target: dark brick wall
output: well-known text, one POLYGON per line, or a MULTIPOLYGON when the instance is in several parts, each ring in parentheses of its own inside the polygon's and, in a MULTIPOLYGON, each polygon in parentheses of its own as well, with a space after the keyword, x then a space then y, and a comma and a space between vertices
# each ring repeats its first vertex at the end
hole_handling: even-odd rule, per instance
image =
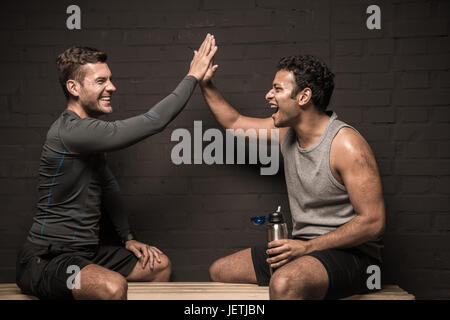
MULTIPOLYGON (((72 44, 93 46, 107 51, 118 91, 114 100, 115 112, 109 119, 119 119, 140 113, 170 92, 187 71, 191 55, 188 46, 197 47, 207 32, 215 34, 220 48, 216 60, 220 67, 215 81, 228 100, 245 115, 268 116, 272 112, 265 106, 264 95, 270 86, 278 57, 300 52, 316 54, 325 60, 336 74, 336 87, 331 106, 343 120, 355 126, 366 138, 374 150, 381 172, 387 209, 387 224, 382 281, 397 284, 421 298, 450 298, 449 114, 450 80, 449 1, 375 1, 381 8, 381 30, 368 30, 366 8, 373 2, 356 0, 336 1, 326 0, 304 1, 257 0, 111 1, 2 1, 0 13, 0 168, 0 282, 14 282, 15 251, 26 237, 35 210, 37 174, 41 147, 48 127, 66 106, 53 65, 56 55, 72 44), (82 11, 81 30, 70 31, 66 27, 66 7, 75 2, 82 11)), ((109 161, 120 182, 133 228, 139 238, 164 250, 174 262, 174 281, 208 281, 207 266, 216 258, 264 241, 265 232, 249 224, 249 216, 266 214, 281 204, 287 211, 288 205, 282 168, 277 176, 259 176, 259 165, 173 165, 169 154, 175 143, 170 141, 171 132, 178 126, 192 131, 194 120, 202 120, 204 129, 218 126, 197 90, 187 107, 164 132, 127 149, 109 154, 109 161)))

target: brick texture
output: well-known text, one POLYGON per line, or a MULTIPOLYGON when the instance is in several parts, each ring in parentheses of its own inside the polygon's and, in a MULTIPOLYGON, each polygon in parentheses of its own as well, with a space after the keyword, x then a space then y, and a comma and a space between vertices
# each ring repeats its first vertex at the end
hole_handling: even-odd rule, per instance
MULTIPOLYGON (((310 53, 320 56, 336 74, 336 87, 331 106, 341 118, 356 127, 372 146, 381 172, 387 211, 383 274, 382 282, 397 284, 421 298, 450 298, 450 221, 449 217, 450 163, 449 134, 450 106, 450 52, 448 4, 446 0, 377 1, 381 11, 381 30, 368 30, 366 25, 368 1, 343 0, 289 1, 276 0, 102 1, 77 1, 82 13, 81 30, 67 30, 66 25, 68 1, 8 1, 0 4, 0 68, 0 213, 0 282, 15 282, 15 252, 24 240, 31 224, 37 198, 37 173, 41 148, 48 128, 65 107, 65 101, 58 83, 54 62, 56 55, 70 45, 81 44, 106 50, 116 84, 115 113, 107 119, 119 119, 140 113, 170 92, 187 71, 192 53, 188 47, 197 47, 207 32, 215 34, 219 47, 216 61, 220 66, 215 82, 230 102, 246 115, 267 116, 272 112, 265 109, 264 95, 270 86, 277 61, 281 56, 299 53, 310 53)), ((192 132, 194 120, 203 120, 203 130, 219 127, 197 90, 186 108, 164 132, 127 149, 109 154, 108 158, 121 186, 132 226, 138 238, 164 250, 172 260, 174 266, 173 281, 208 281, 208 265, 219 257, 265 241, 265 230, 251 225, 249 217, 268 213, 281 204, 289 216, 288 203, 282 167, 276 176, 260 176, 258 165, 173 165, 169 154, 175 143, 169 140, 174 128, 186 128, 192 132)))

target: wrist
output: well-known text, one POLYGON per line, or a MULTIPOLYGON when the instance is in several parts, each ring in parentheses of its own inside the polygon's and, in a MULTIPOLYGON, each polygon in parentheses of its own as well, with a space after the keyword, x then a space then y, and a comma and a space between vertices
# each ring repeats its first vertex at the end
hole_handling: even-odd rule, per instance
POLYGON ((307 241, 304 241, 305 254, 308 254, 313 252, 318 250, 316 249, 314 239, 311 240, 307 241))
POLYGON ((124 244, 129 241, 134 240, 135 240, 135 239, 134 235, 130 232, 126 237, 122 239, 123 244, 124 244))
POLYGON ((199 77, 199 76, 194 73, 190 72, 185 76, 190 76, 194 77, 197 81, 198 82, 200 82, 199 77))
POLYGON ((214 86, 211 79, 204 81, 199 81, 199 86, 200 84, 201 89, 210 89, 214 87, 214 86))

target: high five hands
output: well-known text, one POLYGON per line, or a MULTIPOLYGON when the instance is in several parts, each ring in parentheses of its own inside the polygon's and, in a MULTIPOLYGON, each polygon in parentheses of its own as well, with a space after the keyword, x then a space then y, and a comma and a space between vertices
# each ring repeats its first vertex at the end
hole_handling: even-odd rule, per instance
POLYGON ((213 65, 213 59, 214 55, 218 49, 216 45, 214 36, 208 33, 203 42, 198 50, 194 50, 194 56, 192 60, 190 65, 190 69, 188 75, 194 76, 200 83, 207 83, 212 77, 215 71, 218 67, 218 65, 213 65))

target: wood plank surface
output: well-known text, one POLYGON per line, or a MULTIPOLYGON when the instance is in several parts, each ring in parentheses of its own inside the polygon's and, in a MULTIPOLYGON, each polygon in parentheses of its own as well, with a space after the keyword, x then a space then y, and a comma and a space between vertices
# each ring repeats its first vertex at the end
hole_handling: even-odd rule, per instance
MULTIPOLYGON (((268 287, 260 287, 256 285, 248 284, 236 284, 212 282, 155 282, 151 283, 147 282, 130 282, 128 285, 128 299, 131 300, 268 300, 269 296, 268 287)), ((368 294, 350 296, 342 300, 414 300, 414 296, 399 287, 395 285, 385 285, 381 291, 368 294)), ((10 283, 0 284, 0 300, 35 300, 38 298, 22 294, 16 284, 10 283)))

